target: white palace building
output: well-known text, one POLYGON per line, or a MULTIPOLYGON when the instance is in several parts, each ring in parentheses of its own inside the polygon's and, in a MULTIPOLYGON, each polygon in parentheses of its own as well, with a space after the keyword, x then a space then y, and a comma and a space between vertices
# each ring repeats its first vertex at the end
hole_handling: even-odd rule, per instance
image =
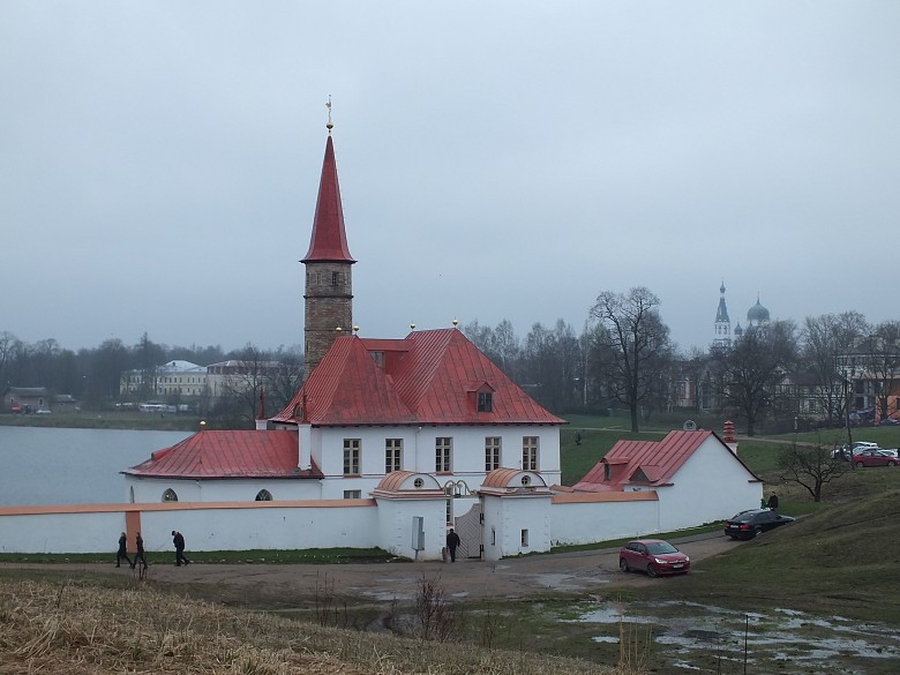
POLYGON ((461 557, 488 560, 550 550, 556 544, 578 544, 679 529, 719 520, 761 503, 762 483, 739 458, 730 431, 723 438, 709 430, 673 431, 661 441, 619 441, 576 486, 561 487, 560 428, 565 423, 527 395, 455 327, 412 331, 403 338, 368 338, 359 336, 352 321, 352 259, 348 247, 330 123, 309 249, 305 256, 305 381, 286 409, 258 420, 256 430, 201 430, 176 445, 156 451, 140 465, 124 469, 123 503, 72 506, 0 507, 0 552, 96 552, 108 550, 115 533, 126 530, 131 551, 138 530, 151 550, 169 550, 171 529, 183 531, 193 550, 299 549, 333 547, 382 548, 396 555, 423 560, 440 560, 448 527, 455 527, 462 540, 461 557))

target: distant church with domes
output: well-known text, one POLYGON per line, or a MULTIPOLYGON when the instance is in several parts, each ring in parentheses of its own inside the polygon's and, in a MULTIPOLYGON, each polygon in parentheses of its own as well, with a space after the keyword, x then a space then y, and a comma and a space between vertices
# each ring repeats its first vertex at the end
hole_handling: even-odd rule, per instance
MULTIPOLYGON (((733 331, 729 315, 725 295, 725 289, 724 279, 720 287, 720 297, 714 322, 714 335, 712 343, 713 348, 726 348, 732 346, 733 340, 740 339, 743 335, 745 330, 738 321, 733 331)), ((746 320, 748 328, 767 325, 770 321, 770 311, 762 305, 758 293, 756 303, 747 311, 746 320)))

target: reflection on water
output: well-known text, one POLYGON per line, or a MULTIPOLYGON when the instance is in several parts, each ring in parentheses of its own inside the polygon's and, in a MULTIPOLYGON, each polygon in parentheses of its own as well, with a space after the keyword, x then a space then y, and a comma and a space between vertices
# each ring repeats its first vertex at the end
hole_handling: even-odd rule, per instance
POLYGON ((40 428, 36 427, 0 427, 0 505, 76 504, 85 503, 118 503, 127 501, 127 491, 124 478, 119 472, 149 458, 151 452, 172 445, 187 437, 189 432, 169 431, 40 428))
MULTIPOLYGON (((709 671, 698 666, 713 655, 717 660, 740 663, 745 657, 758 667, 762 664, 776 668, 782 675, 863 672, 867 661, 896 661, 898 668, 891 672, 900 672, 900 637, 893 626, 854 623, 843 617, 820 617, 789 609, 775 609, 772 613, 744 612, 698 603, 662 601, 658 603, 608 603, 585 605, 578 621, 614 627, 602 631, 592 639, 596 642, 617 642, 623 626, 652 627, 652 642, 667 647, 662 653, 673 671, 694 670, 709 671)), ((669 672, 662 663, 655 672, 669 672)))

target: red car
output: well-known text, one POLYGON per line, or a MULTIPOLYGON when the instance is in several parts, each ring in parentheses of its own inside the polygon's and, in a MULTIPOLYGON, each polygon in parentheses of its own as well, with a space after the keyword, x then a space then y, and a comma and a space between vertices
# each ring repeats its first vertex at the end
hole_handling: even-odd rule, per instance
POLYGON ((651 577, 666 575, 687 573, 690 568, 690 558, 669 542, 656 539, 643 539, 633 541, 621 548, 619 558, 619 567, 624 572, 635 570, 645 571, 651 577))
POLYGON ((899 458, 891 453, 879 449, 869 448, 860 451, 854 454, 852 460, 853 464, 857 467, 887 466, 892 467, 900 464, 899 458))

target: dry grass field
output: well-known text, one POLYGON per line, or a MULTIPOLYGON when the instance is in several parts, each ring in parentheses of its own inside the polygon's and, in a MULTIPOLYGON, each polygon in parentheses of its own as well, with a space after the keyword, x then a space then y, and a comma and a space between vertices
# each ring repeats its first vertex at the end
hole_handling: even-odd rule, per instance
POLYGON ((570 675, 610 675, 627 673, 577 660, 440 642, 345 630, 292 621, 267 614, 234 611, 211 604, 170 595, 144 585, 109 588, 86 581, 41 581, 5 578, 0 581, 0 671, 6 675, 107 675, 127 673, 230 675, 286 675, 300 672, 309 675, 411 673, 489 673, 495 675, 536 675, 549 672, 564 672, 570 675))

